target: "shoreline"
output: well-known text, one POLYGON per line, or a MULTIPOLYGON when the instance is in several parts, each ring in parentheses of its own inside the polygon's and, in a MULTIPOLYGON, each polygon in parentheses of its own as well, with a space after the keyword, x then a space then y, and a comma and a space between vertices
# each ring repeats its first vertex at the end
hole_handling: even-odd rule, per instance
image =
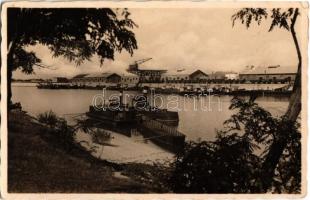
MULTIPOLYGON (((255 95, 253 96, 284 97, 290 97, 293 92, 289 90, 285 90, 280 87, 279 88, 265 89, 255 89, 254 90, 254 86, 258 87, 259 85, 263 85, 260 87, 265 87, 269 84, 244 84, 242 85, 253 86, 253 89, 247 89, 231 90, 230 84, 217 84, 220 88, 209 91, 204 91, 199 89, 197 90, 187 90, 182 91, 176 88, 168 88, 164 89, 159 87, 152 88, 153 92, 157 94, 175 95, 186 96, 201 96, 216 95, 239 96, 248 96, 255 95)), ((35 87, 41 90, 100 90, 98 91, 105 89, 111 91, 120 91, 118 90, 129 91, 142 92, 143 88, 150 88, 152 87, 146 86, 139 86, 127 88, 120 87, 116 87, 92 86, 62 85, 58 85, 38 87, 35 83, 29 83, 25 85, 13 83, 12 86, 15 87, 35 87)))
POLYGON ((8 112, 9 129, 8 138, 8 144, 9 148, 8 157, 8 192, 29 192, 33 193, 50 191, 48 192, 107 192, 150 193, 154 192, 159 193, 169 193, 170 191, 164 186, 163 173, 169 173, 169 169, 162 166, 146 164, 133 163, 125 164, 117 164, 95 158, 89 153, 77 146, 69 149, 66 149, 58 143, 58 139, 42 125, 34 121, 32 117, 25 112, 17 109, 8 112))

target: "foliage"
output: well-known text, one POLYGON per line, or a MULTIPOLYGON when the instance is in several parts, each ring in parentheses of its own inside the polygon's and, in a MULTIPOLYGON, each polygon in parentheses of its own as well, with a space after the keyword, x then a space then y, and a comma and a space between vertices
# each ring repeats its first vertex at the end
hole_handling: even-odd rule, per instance
POLYGON ((254 102, 255 98, 253 97, 248 100, 236 98, 232 98, 232 103, 229 109, 238 109, 237 113, 232 115, 225 123, 225 128, 217 133, 217 137, 215 141, 190 142, 186 146, 183 152, 178 155, 174 164, 175 169, 170 180, 170 185, 175 192, 184 193, 253 193, 262 192, 261 168, 266 158, 266 154, 269 150, 270 146, 279 133, 285 133, 289 135, 289 140, 279 163, 272 181, 273 185, 270 191, 276 192, 295 193, 300 191, 300 166, 301 162, 300 157, 300 133, 298 130, 298 124, 289 122, 284 118, 278 118, 274 117, 267 111, 260 107, 254 102))
MULTIPOLYGON (((268 15, 268 12, 266 8, 244 8, 242 9, 232 16, 233 26, 235 25, 235 20, 240 20, 243 25, 244 23, 248 29, 253 21, 256 21, 258 25, 260 25, 262 20, 263 19, 267 19, 268 15)), ((294 10, 293 8, 289 8, 284 11, 279 8, 275 8, 271 10, 271 15, 270 17, 272 20, 271 24, 268 31, 272 31, 275 27, 284 28, 287 30, 290 30, 290 26, 289 26, 291 18, 293 17, 294 10)))
POLYGON ((290 30, 289 24, 288 20, 293 16, 294 10, 293 8, 290 8, 283 12, 282 13, 280 8, 274 8, 273 10, 272 8, 272 13, 271 17, 272 19, 272 23, 270 27, 269 31, 272 31, 275 26, 278 26, 280 28, 284 28, 288 30, 290 30))
POLYGON ((93 128, 92 130, 91 128, 92 135, 93 133, 93 137, 92 138, 94 143, 98 143, 99 144, 103 142, 107 142, 106 143, 110 142, 112 138, 111 133, 106 131, 106 130, 98 128, 93 128))
POLYGON ((56 115, 53 111, 46 111, 48 112, 40 113, 37 118, 39 122, 47 125, 50 127, 55 127, 58 121, 58 119, 56 115))
MULTIPOLYGON (((298 57, 297 72, 294 83, 293 92, 290 98, 288 109, 279 122, 276 130, 273 134, 272 144, 270 144, 263 163, 259 180, 263 185, 256 191, 267 192, 272 188, 276 188, 277 192, 281 192, 283 189, 287 191, 288 190, 285 185, 289 184, 289 192, 298 192, 300 189, 300 138, 300 134, 296 132, 296 123, 301 110, 301 78, 302 56, 295 30, 295 24, 300 13, 298 7, 294 8, 289 8, 285 9, 275 8, 271 10, 271 24, 269 30, 270 32, 276 27, 283 28, 290 31, 296 49, 297 57, 298 57), (275 174, 281 174, 282 162, 293 162, 297 168, 286 169, 291 172, 284 176, 289 178, 285 180, 288 182, 283 181, 283 176, 279 177, 280 182, 274 179, 275 174), (292 148, 288 158, 283 161, 283 157, 287 156, 288 146, 292 148), (294 174, 292 180, 290 178, 292 174, 294 174)), ((260 20, 264 17, 267 18, 268 14, 266 8, 244 8, 231 17, 234 25, 235 20, 239 20, 248 28, 253 20, 260 24, 260 20)))
POLYGON ((170 177, 171 173, 171 167, 169 167, 169 163, 168 161, 163 163, 157 162, 144 164, 136 163, 130 163, 126 164, 126 169, 123 173, 139 183, 142 183, 146 185, 150 185, 158 191, 155 192, 166 193, 171 192, 171 191, 168 184, 167 186, 168 178, 170 177))
POLYGON ((29 45, 41 44, 47 46, 52 52, 54 57, 63 56, 70 61, 74 61, 77 64, 81 64, 85 59, 89 60, 95 53, 99 56, 102 64, 105 58, 114 59, 114 51, 121 52, 123 48, 131 54, 137 47, 134 33, 129 29, 132 29, 137 25, 129 18, 130 14, 127 9, 114 11, 106 8, 98 9, 94 9, 90 8, 86 9, 70 8, 65 9, 37 8, 26 9, 24 8, 8 8, 8 48, 12 48, 12 56, 9 56, 9 65, 13 70, 17 68, 26 69, 27 73, 32 73, 31 66, 40 62, 33 52, 26 52, 23 48, 29 45))
POLYGON ((26 51, 22 48, 17 48, 14 53, 14 55, 10 56, 8 59, 8 66, 10 66, 14 70, 18 68, 21 68, 22 72, 26 74, 30 74, 33 73, 33 65, 37 64, 41 62, 41 59, 37 58, 34 52, 28 52, 26 51))
POLYGON ((40 113, 37 118, 40 123, 47 125, 48 129, 48 135, 53 137, 58 143, 58 144, 62 146, 66 149, 68 150, 72 149, 72 146, 75 145, 75 131, 69 126, 68 125, 66 120, 57 116, 54 112, 50 111, 47 112, 41 113, 40 113))
POLYGON ((132 55, 134 50, 137 49, 137 42, 132 29, 138 26, 130 19, 130 12, 126 9, 118 9, 114 10, 107 8, 47 8, 8 8, 7 12, 8 14, 8 41, 7 45, 8 51, 8 102, 11 102, 11 86, 12 71, 19 69, 26 74, 34 73, 34 66, 45 68, 50 67, 41 63, 41 59, 37 58, 35 52, 26 51, 26 47, 40 44, 48 47, 54 57, 61 56, 72 62, 74 62, 78 65, 82 64, 84 60, 89 60, 96 54, 99 58, 102 65, 105 59, 114 59, 115 52, 120 52, 124 49, 132 55))
POLYGON ((234 26, 236 20, 239 19, 240 19, 242 24, 245 24, 247 28, 249 27, 252 21, 253 20, 257 21, 258 25, 260 25, 262 19, 267 18, 268 14, 266 10, 267 9, 261 8, 246 8, 242 9, 238 12, 232 16, 233 26, 234 26))

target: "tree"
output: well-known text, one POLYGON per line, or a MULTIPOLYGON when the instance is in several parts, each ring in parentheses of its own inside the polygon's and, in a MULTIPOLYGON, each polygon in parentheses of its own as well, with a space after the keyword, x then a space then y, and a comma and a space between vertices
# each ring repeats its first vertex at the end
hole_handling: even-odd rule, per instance
POLYGON ((104 8, 97 9, 93 8, 63 8, 59 9, 55 8, 8 8, 8 41, 7 45, 8 51, 7 58, 8 70, 8 103, 10 103, 11 97, 11 86, 12 72, 17 69, 21 69, 23 73, 30 74, 34 72, 34 66, 45 67, 36 56, 34 52, 26 52, 25 47, 32 45, 42 44, 48 47, 54 57, 62 56, 70 61, 74 62, 79 65, 86 60, 90 60, 93 55, 98 55, 102 64, 105 59, 114 59, 114 55, 116 51, 120 52, 124 49, 132 55, 137 46, 135 34, 130 30, 138 26, 129 18, 130 14, 127 9, 115 10, 104 8))
POLYGON ((179 153, 173 166, 174 170, 170 179, 169 184, 174 192, 181 193, 258 193, 265 192, 263 188, 264 181, 260 178, 265 160, 268 151, 275 141, 279 133, 284 133, 289 136, 287 144, 284 148, 284 152, 279 161, 277 167, 276 174, 272 176, 272 192, 299 193, 301 186, 301 152, 299 124, 289 121, 284 117, 277 118, 272 116, 271 113, 260 107, 255 101, 255 97, 251 97, 249 100, 234 98, 232 99, 230 109, 239 110, 231 118, 225 121, 223 130, 219 131, 215 141, 190 142, 186 144, 184 151, 179 153))
MULTIPOLYGON (((274 30, 275 27, 283 28, 287 30, 291 33, 295 46, 297 54, 298 60, 298 65, 297 72, 294 84, 293 92, 290 98, 289 105, 284 117, 287 120, 283 120, 284 123, 292 123, 296 121, 299 114, 301 110, 301 76, 302 58, 300 49, 295 30, 295 24, 299 14, 299 8, 290 8, 283 11, 283 10, 279 8, 275 8, 271 10, 271 16, 272 21, 269 30, 270 31, 274 30)), ((276 167, 282 154, 284 149, 287 145, 290 136, 285 129, 281 132, 278 132, 273 143, 270 147, 269 151, 262 167, 261 179, 263 183, 262 188, 265 192, 269 189, 272 183, 272 179, 274 175, 276 167)), ((262 19, 266 19, 268 15, 267 9, 263 8, 245 8, 242 9, 232 16, 233 26, 236 20, 241 20, 241 23, 246 25, 247 28, 249 28, 252 21, 256 21, 260 26, 262 19)), ((284 124, 283 123, 283 127, 288 127, 284 124)))
MULTIPOLYGON (((224 123, 225 127, 218 133, 215 141, 192 142, 186 145, 184 151, 179 153, 173 166, 175 170, 172 174, 170 181, 170 185, 175 192, 190 193, 194 192, 203 193, 260 193, 268 191, 282 193, 295 193, 300 192, 301 186, 301 135, 299 131, 299 125, 296 121, 301 109, 301 56, 294 28, 298 14, 298 9, 291 8, 283 12, 279 9, 272 9, 272 23, 269 31, 271 31, 277 26, 289 30, 292 34, 298 56, 298 69, 293 91, 290 100, 289 106, 285 115, 279 118, 274 117, 267 111, 260 107, 254 102, 255 97, 250 97, 249 101, 236 98, 233 97, 230 109, 238 109, 238 112, 232 115, 231 118, 224 123), (262 154, 257 155, 257 151, 262 151, 262 154)), ((239 19, 248 28, 253 20, 260 24, 262 19, 268 18, 267 10, 262 8, 246 8, 241 10, 232 16, 233 24, 239 19)))

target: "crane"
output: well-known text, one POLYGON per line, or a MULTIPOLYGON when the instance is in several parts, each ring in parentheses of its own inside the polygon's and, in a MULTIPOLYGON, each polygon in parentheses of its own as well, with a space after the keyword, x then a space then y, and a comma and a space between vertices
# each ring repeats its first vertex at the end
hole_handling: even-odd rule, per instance
POLYGON ((142 59, 134 61, 134 63, 129 65, 129 67, 128 71, 137 71, 138 69, 139 64, 141 64, 148 61, 152 59, 153 58, 144 58, 146 59, 142 59))
POLYGON ((143 59, 137 60, 133 63, 137 64, 141 64, 148 61, 152 59, 153 58, 147 58, 143 59))

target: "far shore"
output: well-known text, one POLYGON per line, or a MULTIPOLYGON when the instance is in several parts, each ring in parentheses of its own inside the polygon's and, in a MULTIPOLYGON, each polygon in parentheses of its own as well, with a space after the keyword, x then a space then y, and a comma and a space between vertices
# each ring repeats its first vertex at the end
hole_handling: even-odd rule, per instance
POLYGON ((241 96, 249 96, 253 95, 258 96, 270 96, 289 97, 292 92, 289 88, 289 84, 276 83, 278 84, 270 83, 266 84, 266 83, 237 83, 233 84, 225 83, 214 84, 216 83, 208 84, 199 84, 195 83, 191 84, 173 84, 168 87, 164 84, 158 83, 144 83, 138 86, 128 87, 119 86, 91 85, 87 86, 83 85, 57 84, 38 86, 38 83, 22 82, 13 82, 12 85, 14 87, 37 87, 38 89, 53 90, 61 90, 75 89, 84 90, 100 90, 104 89, 114 91, 124 90, 127 91, 138 91, 142 92, 146 88, 153 91, 158 94, 163 94, 190 95, 218 95, 241 96), (186 86, 191 88, 189 89, 180 89, 186 86))

